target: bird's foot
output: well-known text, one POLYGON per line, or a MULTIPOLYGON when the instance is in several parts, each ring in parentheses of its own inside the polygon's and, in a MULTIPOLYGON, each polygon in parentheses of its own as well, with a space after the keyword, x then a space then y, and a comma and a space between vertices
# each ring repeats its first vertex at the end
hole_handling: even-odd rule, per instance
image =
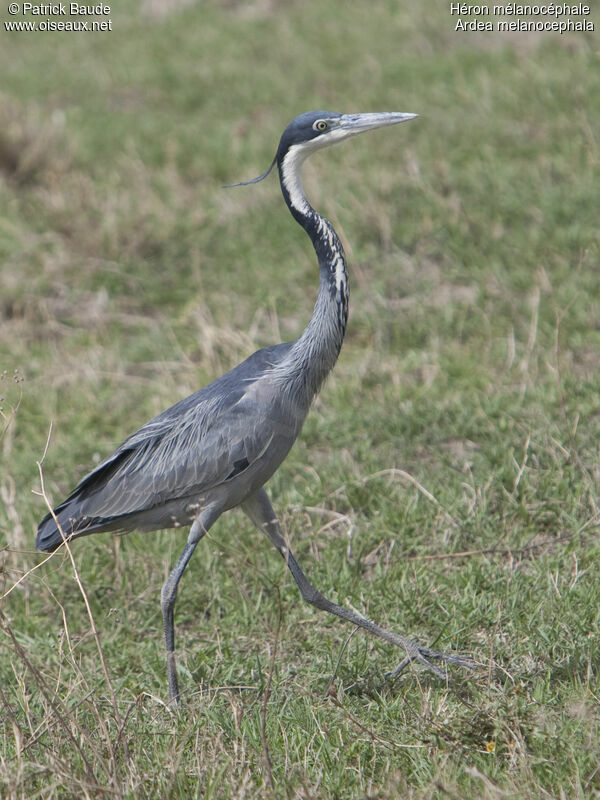
POLYGON ((442 653, 420 645, 408 639, 404 639, 401 644, 406 653, 405 657, 396 668, 384 675, 387 678, 395 679, 411 662, 418 662, 439 677, 443 679, 445 675, 432 661, 437 660, 452 664, 469 669, 475 669, 475 664, 472 659, 452 654, 442 653))

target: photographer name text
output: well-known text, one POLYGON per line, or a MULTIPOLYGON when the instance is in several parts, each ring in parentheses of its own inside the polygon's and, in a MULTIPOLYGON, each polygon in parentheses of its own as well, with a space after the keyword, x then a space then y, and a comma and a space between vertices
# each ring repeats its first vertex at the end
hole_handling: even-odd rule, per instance
POLYGON ((10 4, 9 10, 12 15, 19 14, 23 16, 64 16, 69 15, 76 16, 80 15, 89 16, 107 16, 110 12, 110 6, 103 4, 89 5, 72 2, 68 4, 59 3, 53 4, 34 4, 27 2, 21 4, 15 3, 10 4))

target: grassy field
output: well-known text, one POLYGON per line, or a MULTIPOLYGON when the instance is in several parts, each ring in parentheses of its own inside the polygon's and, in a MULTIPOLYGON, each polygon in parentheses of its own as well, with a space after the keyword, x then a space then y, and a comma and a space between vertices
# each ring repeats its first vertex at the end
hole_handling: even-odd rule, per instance
POLYGON ((600 92, 598 34, 458 34, 446 3, 225 1, 125 0, 111 9, 112 31, 100 33, 0 33, 0 606, 0 797, 9 799, 90 798, 580 798, 600 796, 600 551, 598 506, 600 393, 600 92), (182 581, 175 617, 183 711, 167 710, 159 590, 185 541, 185 532, 89 537, 47 561, 34 550, 35 526, 45 512, 38 461, 48 496, 58 502, 92 466, 151 416, 209 381, 260 346, 298 336, 310 315, 318 281, 313 251, 283 205, 276 180, 225 192, 221 185, 254 177, 269 165, 284 125, 299 111, 319 107, 343 111, 397 110, 420 113, 415 122, 365 136, 315 157, 304 170, 308 197, 338 227, 349 256, 352 297, 349 328, 342 354, 287 461, 270 483, 270 492, 301 564, 322 591, 393 629, 440 649, 472 654, 479 668, 472 673, 450 668, 446 682, 413 667, 392 684, 383 678, 400 653, 362 634, 343 625, 304 605, 280 558, 238 511, 224 516, 199 547, 182 581))

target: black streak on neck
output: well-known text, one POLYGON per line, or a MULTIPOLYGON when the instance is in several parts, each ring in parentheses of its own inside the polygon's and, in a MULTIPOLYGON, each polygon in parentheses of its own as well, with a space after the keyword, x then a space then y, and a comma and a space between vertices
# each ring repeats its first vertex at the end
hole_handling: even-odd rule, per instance
POLYGON ((280 182, 284 199, 293 217, 304 229, 311 239, 318 261, 320 273, 320 283, 318 296, 312 316, 305 330, 296 342, 294 360, 311 400, 336 362, 343 342, 347 320, 349 295, 344 251, 340 240, 331 223, 315 211, 304 197, 303 208, 299 209, 292 205, 289 193, 281 178, 280 169, 280 182))

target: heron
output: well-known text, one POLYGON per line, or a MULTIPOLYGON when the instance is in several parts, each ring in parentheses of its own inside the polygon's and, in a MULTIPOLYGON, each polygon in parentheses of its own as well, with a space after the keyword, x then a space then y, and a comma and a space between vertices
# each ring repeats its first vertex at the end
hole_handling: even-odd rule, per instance
POLYGON ((468 666, 468 660, 458 655, 439 652, 381 626, 357 612, 334 603, 310 583, 293 554, 264 487, 286 457, 299 434, 313 400, 337 360, 344 337, 348 314, 349 291, 346 261, 342 244, 331 223, 311 206, 302 187, 302 165, 310 154, 364 132, 412 120, 417 114, 396 112, 344 114, 326 111, 310 111, 295 117, 283 132, 273 162, 261 176, 232 186, 249 185, 265 179, 276 165, 283 198, 294 219, 307 232, 316 253, 320 279, 314 310, 306 328, 296 340, 260 349, 230 371, 149 421, 82 479, 69 497, 44 517, 37 530, 36 548, 53 552, 66 541, 101 532, 152 531, 189 525, 189 533, 184 549, 163 586, 161 600, 166 651, 168 702, 178 704, 180 696, 176 669, 174 611, 180 579, 199 542, 224 512, 239 506, 259 530, 263 531, 284 559, 305 602, 346 621, 399 648, 403 656, 398 666, 386 675, 395 677, 413 660, 444 678, 435 661, 468 666))

